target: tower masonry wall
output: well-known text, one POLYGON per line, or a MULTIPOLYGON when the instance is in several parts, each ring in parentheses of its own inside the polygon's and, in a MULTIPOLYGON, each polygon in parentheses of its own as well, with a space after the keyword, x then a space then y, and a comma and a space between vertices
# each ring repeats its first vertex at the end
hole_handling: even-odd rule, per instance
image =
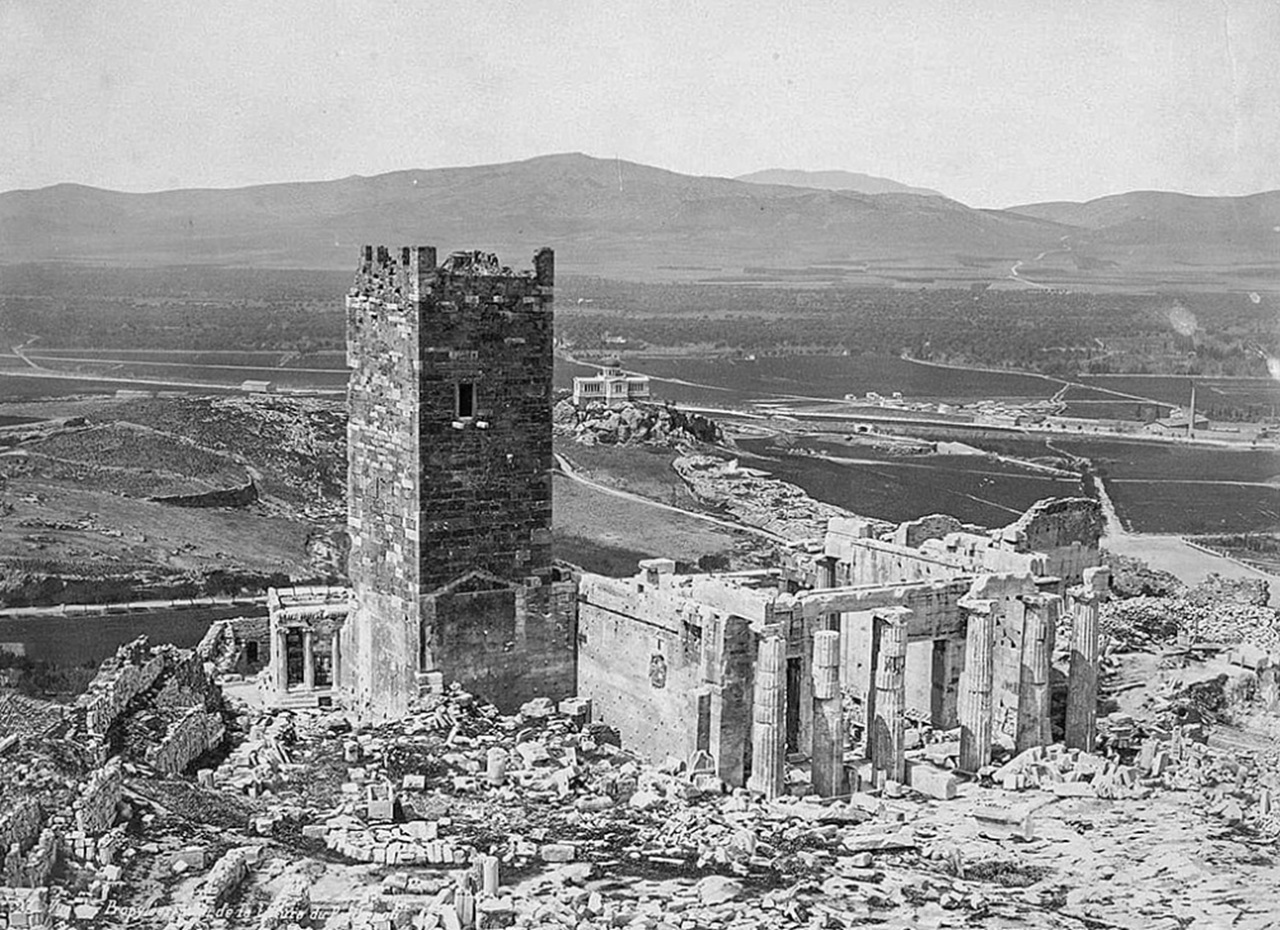
POLYGON ((552 310, 552 272, 549 264, 532 274, 489 274, 442 270, 424 289, 419 334, 420 445, 422 458, 420 574, 423 591, 428 592, 475 568, 512 580, 549 571, 552 560, 551 520, 553 315, 552 310), (471 416, 460 410, 460 392, 471 386, 471 416))
POLYGON ((514 600, 499 594, 464 597, 448 588, 475 571, 524 587, 552 580, 551 497, 551 416, 554 258, 550 249, 537 252, 532 271, 513 271, 485 252, 455 252, 439 263, 433 247, 388 248, 366 246, 347 300, 348 412, 350 575, 355 607, 342 632, 339 684, 350 704, 365 717, 382 718, 402 715, 417 692, 418 672, 442 671, 447 680, 486 682, 510 691, 507 671, 522 669, 521 680, 539 678, 550 693, 557 674, 572 688, 572 618, 553 608, 552 593, 514 600), (513 634, 494 652, 475 611, 480 602, 490 603, 513 634), (518 643, 539 644, 535 654, 519 650, 518 643))
MULTIPOLYGON (((416 299, 419 272, 410 264, 394 261, 381 249, 373 261, 368 250, 346 305, 348 365, 352 368, 348 386, 348 530, 351 542, 348 567, 359 620, 343 626, 339 683, 356 710, 378 716, 403 714, 414 691, 418 644, 420 478, 418 418, 420 361, 418 335, 420 311, 416 299)), ((412 258, 434 268, 434 250, 413 251, 412 258)))

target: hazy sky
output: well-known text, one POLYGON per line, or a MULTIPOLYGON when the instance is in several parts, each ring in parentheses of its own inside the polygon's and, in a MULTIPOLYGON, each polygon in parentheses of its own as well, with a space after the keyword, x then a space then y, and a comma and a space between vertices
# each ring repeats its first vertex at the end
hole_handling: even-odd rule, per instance
POLYGON ((0 0, 0 190, 71 181, 127 190, 222 186, 505 161, 566 150, 627 159, 685 172, 729 176, 770 167, 856 170, 934 188, 975 206, 998 206, 1045 199, 1083 199, 1131 189, 1166 189, 1205 194, 1241 194, 1280 187, 1280 3, 1275 0, 865 0, 512 2, 323 0, 0 0))

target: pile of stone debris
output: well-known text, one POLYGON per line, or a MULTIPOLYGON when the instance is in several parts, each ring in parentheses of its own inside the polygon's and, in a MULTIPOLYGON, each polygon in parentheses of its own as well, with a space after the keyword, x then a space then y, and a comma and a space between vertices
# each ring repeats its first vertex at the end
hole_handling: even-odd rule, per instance
POLYGON ((1245 643, 1268 652, 1280 652, 1280 613, 1268 606, 1265 587, 1260 594, 1250 586, 1231 586, 1212 579, 1205 584, 1165 597, 1139 596, 1111 601, 1103 606, 1100 617, 1100 630, 1110 638, 1112 649, 1128 650, 1145 648, 1177 639, 1206 641, 1227 644, 1245 643))
MULTIPOLYGON (((248 735, 218 770, 200 773, 204 783, 255 797, 260 809, 250 828, 268 842, 329 857, 331 869, 363 868, 376 881, 340 903, 301 891, 290 904, 327 928, 552 926, 577 928, 642 927, 646 930, 750 926, 852 926, 860 921, 894 919, 934 926, 990 920, 1025 926, 1079 926, 1088 909, 1063 906, 1073 886, 1069 872, 1056 868, 1061 849, 1036 838, 1040 833, 1074 835, 1060 818, 1077 815, 1065 805, 1136 802, 1186 808, 1185 791, 1226 822, 1263 832, 1271 830, 1270 799, 1279 788, 1271 762, 1209 748, 1191 723, 1164 730, 1142 728, 1118 714, 1106 720, 1105 756, 1051 747, 1028 751, 966 784, 951 776, 948 791, 920 794, 903 785, 831 799, 789 797, 767 802, 721 783, 705 753, 650 766, 620 746, 616 731, 591 722, 588 702, 535 700, 508 716, 455 687, 396 724, 352 729, 343 718, 318 712, 243 711, 248 735), (1037 788, 1038 801, 1020 804, 1018 797, 1037 788)), ((945 745, 929 744, 920 759, 946 756, 945 745)))

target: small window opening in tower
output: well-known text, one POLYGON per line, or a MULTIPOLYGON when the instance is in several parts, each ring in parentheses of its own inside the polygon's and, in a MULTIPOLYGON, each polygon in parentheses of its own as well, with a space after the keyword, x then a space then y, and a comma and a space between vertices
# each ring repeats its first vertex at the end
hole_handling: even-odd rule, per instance
POLYGON ((469 418, 474 416, 475 400, 475 385, 471 383, 458 383, 457 388, 457 417, 462 418, 469 418))

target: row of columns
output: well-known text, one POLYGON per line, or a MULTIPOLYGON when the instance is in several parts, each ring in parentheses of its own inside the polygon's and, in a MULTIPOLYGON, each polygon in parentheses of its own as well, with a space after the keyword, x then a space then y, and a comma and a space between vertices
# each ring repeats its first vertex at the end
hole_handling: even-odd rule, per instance
MULTIPOLYGON (((873 692, 868 710, 871 758, 877 781, 904 779, 905 668, 908 624, 912 611, 896 607, 877 612, 874 625, 878 651, 873 692)), ((786 682, 787 641, 777 634, 762 638, 758 647, 752 715, 752 766, 747 788, 768 798, 779 796, 785 788, 787 686, 786 682)), ((840 678, 841 634, 835 630, 820 630, 813 633, 810 677, 813 706, 810 755, 813 790, 824 798, 843 794, 845 783, 844 757, 846 732, 840 678)))
MULTIPOLYGON (((288 667, 287 638, 290 628, 280 626, 274 632, 271 655, 274 682, 276 690, 282 693, 288 690, 288 667)), ((306 690, 315 690, 315 674, 314 631, 305 627, 301 629, 302 639, 303 669, 302 687, 306 690)), ((331 656, 330 677, 335 684, 338 680, 340 657, 339 635, 335 629, 331 639, 331 656)))
MULTIPOLYGON (((974 773, 990 763, 995 723, 995 682, 997 629, 1009 609, 1019 612, 1022 637, 1015 639, 1018 651, 1017 711, 1014 738, 1017 750, 1050 743, 1050 683, 1055 634, 1063 603, 1057 594, 1022 594, 1012 598, 963 598, 959 604, 966 615, 965 663, 961 676, 957 710, 960 727, 959 770, 974 773)), ((875 611, 872 624, 873 683, 867 703, 868 748, 875 785, 905 780, 904 736, 906 684, 905 669, 911 609, 894 607, 875 611)), ((776 633, 762 638, 758 647, 752 717, 752 768, 748 789, 772 799, 785 788, 787 675, 787 641, 776 633)), ((1086 569, 1083 584, 1069 589, 1072 624, 1065 745, 1092 752, 1096 735, 1098 616, 1110 582, 1107 568, 1086 569)), ((840 633, 834 629, 813 632, 809 674, 813 704, 811 754, 813 791, 828 798, 843 793, 845 725, 840 680, 840 633)))

